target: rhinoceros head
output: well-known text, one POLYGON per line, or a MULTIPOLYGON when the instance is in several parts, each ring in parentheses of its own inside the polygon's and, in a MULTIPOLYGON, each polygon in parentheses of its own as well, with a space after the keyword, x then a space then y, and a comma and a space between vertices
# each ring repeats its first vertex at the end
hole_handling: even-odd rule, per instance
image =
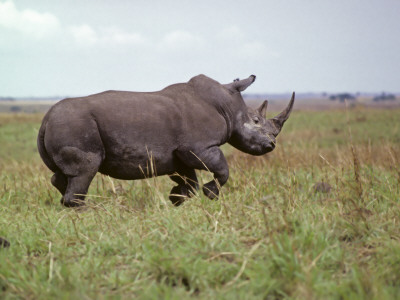
MULTIPOLYGON (((235 127, 231 137, 228 142, 236 148, 246 153, 254 155, 262 155, 271 151, 275 148, 276 142, 276 137, 280 132, 286 120, 288 119, 293 107, 295 97, 295 93, 293 92, 292 97, 287 107, 278 115, 271 119, 266 119, 266 113, 268 102, 266 99, 256 110, 246 106, 236 117, 235 127)), ((240 92, 247 88, 255 80, 255 76, 253 75, 247 79, 241 80, 236 80, 232 83, 228 85, 224 86, 231 90, 235 88, 240 92)))

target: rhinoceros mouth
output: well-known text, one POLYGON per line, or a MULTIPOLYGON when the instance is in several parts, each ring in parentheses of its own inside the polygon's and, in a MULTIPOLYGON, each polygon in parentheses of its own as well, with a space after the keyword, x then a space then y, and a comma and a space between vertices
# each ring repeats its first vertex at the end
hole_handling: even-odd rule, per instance
POLYGON ((275 146, 275 144, 270 142, 266 142, 268 143, 264 143, 262 146, 262 147, 265 152, 269 152, 273 150, 274 150, 275 146))

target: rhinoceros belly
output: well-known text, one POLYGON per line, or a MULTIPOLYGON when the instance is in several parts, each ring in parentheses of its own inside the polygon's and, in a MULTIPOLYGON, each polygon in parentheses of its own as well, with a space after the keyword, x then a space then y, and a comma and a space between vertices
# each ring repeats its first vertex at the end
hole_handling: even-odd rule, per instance
POLYGON ((108 175, 114 178, 127 180, 142 179, 157 176, 171 174, 175 172, 175 163, 172 149, 141 149, 130 147, 125 147, 122 149, 114 149, 106 151, 105 158, 99 169, 102 174, 108 175))

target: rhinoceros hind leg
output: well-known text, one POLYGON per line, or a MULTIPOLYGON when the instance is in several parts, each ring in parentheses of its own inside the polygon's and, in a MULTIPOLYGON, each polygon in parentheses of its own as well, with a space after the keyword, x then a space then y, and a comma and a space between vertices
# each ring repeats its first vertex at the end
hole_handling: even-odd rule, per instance
POLYGON ((90 184, 96 173, 92 174, 84 174, 79 176, 73 177, 68 177, 68 184, 66 192, 61 200, 62 204, 67 207, 75 207, 84 205, 84 200, 88 190, 90 184))
POLYGON ((197 177, 194 169, 191 169, 180 165, 178 171, 174 174, 170 176, 171 180, 179 184, 171 189, 169 198, 174 205, 177 206, 181 205, 184 202, 185 198, 190 198, 196 191, 199 187, 197 177))
MULTIPOLYGON (((65 193, 67 187, 68 181, 67 177, 62 173, 59 171, 52 176, 51 181, 52 185, 57 188, 57 190, 61 193, 62 197, 65 193)), ((61 198, 61 202, 63 202, 63 198, 61 198)))
POLYGON ((61 194, 62 195, 61 199, 61 203, 63 203, 64 202, 63 197, 66 191, 68 183, 68 178, 60 171, 58 171, 52 176, 51 181, 52 185, 57 188, 57 189, 61 194))
MULTIPOLYGON (((67 184, 65 192, 61 201, 62 204, 67 207, 72 207, 84 205, 84 200, 90 184, 100 166, 102 160, 101 155, 96 153, 83 151, 75 147, 64 147, 59 153, 56 160, 61 171, 62 171, 63 175, 67 177, 67 184)), ((58 183, 58 187, 61 193, 63 186, 61 182, 63 177, 58 175, 57 174, 53 181, 58 183)))

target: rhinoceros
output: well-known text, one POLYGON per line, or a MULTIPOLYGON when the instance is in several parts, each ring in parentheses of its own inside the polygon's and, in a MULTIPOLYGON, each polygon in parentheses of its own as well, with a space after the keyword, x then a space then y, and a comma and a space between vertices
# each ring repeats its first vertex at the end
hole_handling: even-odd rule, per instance
POLYGON ((239 150, 252 155, 262 155, 275 149, 276 137, 291 113, 294 101, 294 92, 288 105, 282 112, 272 119, 266 119, 267 100, 256 110, 246 106, 241 93, 255 81, 256 76, 252 75, 246 79, 234 81, 228 84, 222 84, 204 75, 199 75, 192 78, 186 83, 173 84, 157 92, 144 92, 108 91, 84 97, 64 99, 53 106, 44 117, 38 136, 38 150, 43 161, 54 174, 50 181, 62 195, 61 203, 68 207, 83 205, 90 184, 97 172, 119 179, 128 180, 142 179, 154 176, 168 175, 177 185, 172 188, 169 198, 176 207, 195 193, 199 186, 195 170, 207 170, 213 173, 215 179, 203 185, 203 192, 210 200, 218 197, 220 189, 228 180, 229 171, 227 162, 219 146, 228 143, 239 150))

